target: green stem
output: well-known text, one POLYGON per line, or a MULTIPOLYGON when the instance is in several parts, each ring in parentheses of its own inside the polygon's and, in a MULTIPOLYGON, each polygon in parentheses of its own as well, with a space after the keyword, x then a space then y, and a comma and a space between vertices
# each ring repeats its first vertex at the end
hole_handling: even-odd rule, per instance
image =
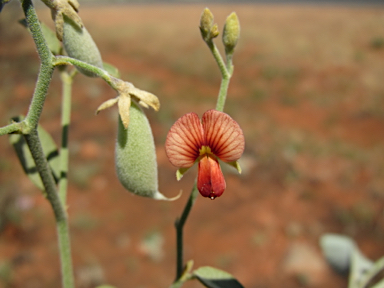
POLYGON ((53 56, 49 49, 42 32, 40 24, 31 0, 22 0, 22 5, 26 18, 27 24, 37 48, 38 54, 41 61, 40 69, 33 97, 26 118, 23 120, 26 126, 22 134, 28 134, 31 130, 36 128, 38 124, 45 100, 54 69, 52 62, 53 56))
POLYGON ((0 136, 13 133, 19 133, 23 130, 22 125, 26 126, 24 122, 16 123, 16 122, 0 128, 0 136))
POLYGON ((69 235, 67 216, 66 213, 56 189, 55 182, 51 172, 50 168, 43 152, 39 137, 36 128, 27 135, 25 135, 25 138, 32 156, 35 162, 36 167, 39 173, 44 186, 47 198, 51 205, 55 216, 58 234, 61 265, 63 286, 65 288, 70 288, 74 287, 74 282, 71 257, 69 235))
POLYGON ((66 218, 56 222, 58 236, 59 244, 59 249, 61 265, 62 281, 63 288, 75 288, 74 281, 71 252, 70 237, 68 222, 67 218, 66 218))
POLYGON ((102 78, 104 80, 114 89, 117 90, 119 86, 118 85, 122 80, 113 77, 106 71, 105 70, 82 61, 70 57, 64 56, 57 56, 53 59, 53 63, 55 66, 68 65, 74 65, 91 72, 102 78))
POLYGON ((223 111, 225 103, 231 76, 231 73, 233 69, 232 65, 232 61, 228 62, 226 66, 223 59, 219 51, 216 46, 212 40, 210 40, 207 44, 210 49, 219 68, 222 76, 222 79, 219 92, 216 106, 216 110, 221 111, 223 111))
POLYGON ((59 190, 59 194, 62 202, 65 206, 66 200, 68 180, 67 176, 68 172, 69 155, 68 144, 68 137, 70 121, 71 109, 71 92, 73 80, 73 77, 64 70, 61 74, 62 85, 63 83, 62 92, 62 116, 61 120, 62 132, 62 137, 60 153, 60 171, 59 190))
POLYGON ((23 121, 19 123, 14 123, 0 128, 0 135, 3 135, 11 133, 17 133, 28 134, 31 130, 36 128, 38 124, 52 76, 54 68, 52 64, 53 55, 50 51, 42 33, 40 23, 38 19, 31 0, 22 0, 22 5, 26 18, 27 24, 37 48, 38 54, 40 58, 41 62, 38 78, 27 115, 23 121))
POLYGON ((216 110, 219 111, 223 112, 227 94, 228 89, 230 81, 230 78, 222 78, 218 97, 216 106, 216 110))
POLYGON ((196 198, 198 194, 198 190, 196 184, 195 184, 192 190, 189 198, 186 204, 182 213, 181 217, 176 219, 175 223, 176 233, 176 247, 177 251, 176 268, 176 282, 182 275, 184 266, 183 259, 183 228, 188 217, 192 207, 195 202, 196 198))
MULTIPOLYGON (((30 106, 26 117, 21 123, 17 123, 20 129, 19 131, 13 131, 23 133, 36 166, 44 186, 47 198, 51 205, 55 216, 57 228, 59 244, 62 278, 64 288, 70 288, 74 287, 74 281, 72 265, 68 225, 67 216, 61 200, 57 191, 56 185, 49 167, 41 145, 37 130, 38 124, 54 69, 53 61, 54 57, 50 51, 43 35, 38 17, 34 8, 31 0, 22 0, 22 5, 26 18, 27 24, 35 43, 41 62, 39 74, 30 106)), ((17 125, 14 123, 3 128, 3 131, 16 129, 17 125)))

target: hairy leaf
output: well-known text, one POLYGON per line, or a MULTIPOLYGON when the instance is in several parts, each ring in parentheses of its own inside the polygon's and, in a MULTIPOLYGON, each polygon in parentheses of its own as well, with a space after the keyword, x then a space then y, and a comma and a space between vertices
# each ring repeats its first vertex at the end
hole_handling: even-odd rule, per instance
POLYGON ((192 273, 201 283, 207 287, 212 288, 243 288, 243 285, 229 273, 219 269, 212 267, 208 266, 204 266, 197 269, 192 273))
MULTIPOLYGON (((10 142, 14 148, 24 171, 31 180, 40 190, 44 191, 44 187, 39 174, 37 170, 33 159, 26 142, 24 136, 19 134, 12 134, 8 137, 10 142)), ((38 126, 38 134, 42 145, 43 151, 45 155, 50 167, 56 183, 58 182, 60 169, 59 166, 60 165, 58 148, 49 133, 44 130, 41 126, 38 126)), ((21 117, 16 117, 12 120, 19 122, 21 119, 21 117)))

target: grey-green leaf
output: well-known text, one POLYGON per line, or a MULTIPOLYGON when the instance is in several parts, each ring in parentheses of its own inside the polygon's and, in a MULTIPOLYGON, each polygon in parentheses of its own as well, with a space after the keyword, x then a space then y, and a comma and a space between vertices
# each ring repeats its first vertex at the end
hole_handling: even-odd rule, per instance
MULTIPOLYGON (((42 32, 49 48, 51 52, 55 55, 63 54, 62 53, 62 47, 60 41, 57 39, 56 34, 53 30, 50 29, 47 25, 42 22, 40 23, 42 31, 42 32)), ((19 23, 29 30, 28 27, 27 23, 25 18, 18 21, 19 23)))
POLYGON ((58 40, 55 32, 42 22, 41 25, 42 32, 49 48, 51 52, 55 55, 63 54, 62 53, 62 47, 60 41, 58 40))
POLYGON ((227 272, 213 267, 208 266, 204 266, 194 270, 193 275, 205 286, 211 288, 243 288, 244 286, 236 279, 232 275, 227 272))
POLYGON ((320 241, 320 245, 322 249, 324 255, 329 264, 338 272, 342 274, 347 274, 350 268, 352 257, 353 252, 357 249, 355 242, 349 237, 336 234, 326 234, 321 237, 320 241))
POLYGON ((118 69, 114 66, 106 62, 103 62, 103 64, 104 70, 105 70, 112 76, 116 78, 120 78, 120 73, 118 69))
MULTIPOLYGON (((17 134, 12 134, 8 137, 10 142, 14 148, 24 171, 31 180, 40 190, 44 191, 44 187, 35 165, 34 161, 28 147, 23 135, 17 134)), ((41 126, 38 126, 38 132, 42 145, 43 150, 51 169, 53 175, 56 182, 58 181, 59 177, 60 166, 59 155, 58 150, 56 145, 49 133, 44 130, 41 126)), ((12 120, 19 122, 22 117, 16 117, 12 120)))

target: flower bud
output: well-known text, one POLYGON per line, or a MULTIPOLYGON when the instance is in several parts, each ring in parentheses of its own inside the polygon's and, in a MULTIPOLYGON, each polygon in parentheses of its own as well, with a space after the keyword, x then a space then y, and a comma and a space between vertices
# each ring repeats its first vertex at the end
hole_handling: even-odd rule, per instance
POLYGON ((235 47, 238 41, 240 34, 240 26, 238 18, 235 12, 233 12, 227 17, 224 28, 222 40, 225 47, 226 54, 232 54, 235 47))
MULTIPOLYGON (((99 51, 96 45, 91 36, 83 25, 82 29, 79 27, 68 18, 64 16, 63 37, 63 42, 64 48, 68 55, 69 56, 100 68, 103 68, 103 64, 101 56, 99 51)), ((79 67, 76 67, 80 72, 87 76, 91 77, 95 77, 95 74, 79 67)))
POLYGON ((213 23, 214 16, 208 8, 205 8, 203 12, 202 13, 200 20, 200 29, 202 37, 206 43, 208 41, 218 36, 219 32, 216 24, 213 23))
POLYGON ((115 149, 115 161, 118 178, 122 185, 128 190, 136 195, 153 198, 159 200, 173 200, 177 198, 167 198, 158 191, 158 181, 156 155, 155 147, 151 129, 147 118, 142 110, 136 102, 132 101, 129 112, 130 116, 130 123, 127 129, 125 129, 120 116, 118 126, 118 137, 115 149))

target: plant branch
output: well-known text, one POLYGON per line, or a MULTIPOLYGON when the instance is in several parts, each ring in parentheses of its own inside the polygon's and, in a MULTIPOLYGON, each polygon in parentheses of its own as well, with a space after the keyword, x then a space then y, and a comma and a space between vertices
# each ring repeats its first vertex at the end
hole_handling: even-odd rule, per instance
POLYGON ((121 80, 111 76, 108 72, 103 69, 100 68, 79 60, 70 57, 64 56, 57 56, 53 59, 53 63, 55 66, 68 65, 74 65, 91 72, 102 78, 105 81, 114 89, 116 90, 118 89, 118 85, 117 85, 121 80))
POLYGON ((55 182, 51 172, 50 168, 43 152, 39 137, 36 129, 34 129, 29 134, 24 136, 32 156, 35 162, 36 167, 39 172, 47 197, 52 207, 55 216, 59 241, 59 247, 61 263, 63 286, 65 288, 69 288, 74 287, 74 282, 71 257, 70 247, 69 232, 66 213, 56 190, 55 182))
POLYGON ((22 125, 23 127, 24 122, 14 122, 10 124, 3 127, 0 127, 0 136, 13 133, 19 133, 23 130, 22 125))
POLYGON ((74 281, 71 256, 69 234, 67 216, 64 208, 57 191, 55 182, 43 151, 37 130, 38 124, 52 77, 54 69, 53 61, 54 57, 49 49, 42 32, 39 20, 36 13, 31 0, 21 0, 27 23, 35 43, 41 62, 39 73, 31 103, 26 117, 21 123, 14 123, 5 127, 4 131, 16 129, 18 124, 20 130, 15 132, 20 132, 25 135, 26 141, 44 186, 47 198, 51 205, 55 216, 58 235, 62 277, 63 285, 64 288, 70 288, 74 287, 74 281))
POLYGON ((219 93, 216 106, 216 110, 221 111, 223 111, 226 99, 228 89, 232 71, 233 71, 232 60, 231 56, 229 59, 227 57, 227 61, 229 60, 226 65, 219 51, 216 46, 212 40, 206 42, 213 55, 216 62, 217 63, 221 73, 222 77, 219 93))
POLYGON ((176 233, 176 246, 177 250, 176 277, 176 282, 182 275, 184 266, 183 259, 183 228, 195 201, 198 194, 198 191, 196 183, 192 189, 191 193, 182 213, 181 217, 176 219, 175 223, 176 233))
POLYGON ((28 134, 32 129, 36 129, 38 124, 52 76, 54 68, 52 64, 53 55, 49 49, 42 32, 39 20, 36 13, 31 0, 22 0, 22 7, 26 17, 26 21, 31 33, 36 46, 41 63, 37 82, 32 100, 26 117, 23 122, 27 125, 21 132, 24 134, 28 134))
POLYGON ((68 180, 67 176, 68 174, 69 157, 68 142, 68 137, 70 121, 71 109, 71 92, 73 80, 75 73, 71 75, 66 71, 62 71, 60 75, 62 82, 62 116, 61 120, 62 132, 62 136, 60 154, 60 170, 59 189, 59 193, 61 201, 65 206, 66 200, 68 180))

